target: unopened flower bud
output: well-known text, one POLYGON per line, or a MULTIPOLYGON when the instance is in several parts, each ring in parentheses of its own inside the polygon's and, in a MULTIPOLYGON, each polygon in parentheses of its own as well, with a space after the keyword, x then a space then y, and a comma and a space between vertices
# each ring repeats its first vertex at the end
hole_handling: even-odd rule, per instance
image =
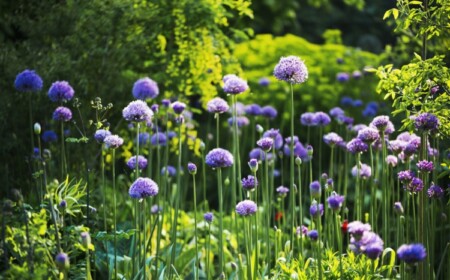
POLYGON ((34 132, 36 135, 40 135, 41 133, 41 127, 39 123, 35 123, 34 126, 34 132))
POLYGON ((302 164, 302 161, 300 157, 296 157, 295 160, 295 164, 299 166, 302 164))
POLYGON ((82 232, 81 235, 81 242, 83 246, 85 249, 89 249, 89 247, 91 243, 91 238, 89 233, 87 232, 82 232))

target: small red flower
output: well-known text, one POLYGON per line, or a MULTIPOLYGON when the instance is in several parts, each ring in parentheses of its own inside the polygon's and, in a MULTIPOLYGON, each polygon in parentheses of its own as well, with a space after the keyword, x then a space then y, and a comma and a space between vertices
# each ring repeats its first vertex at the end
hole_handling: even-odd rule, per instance
POLYGON ((279 212, 276 212, 275 217, 275 221, 279 221, 283 216, 283 214, 280 210, 279 212))
POLYGON ((346 219, 342 222, 341 229, 344 234, 347 233, 348 227, 348 220, 346 219))

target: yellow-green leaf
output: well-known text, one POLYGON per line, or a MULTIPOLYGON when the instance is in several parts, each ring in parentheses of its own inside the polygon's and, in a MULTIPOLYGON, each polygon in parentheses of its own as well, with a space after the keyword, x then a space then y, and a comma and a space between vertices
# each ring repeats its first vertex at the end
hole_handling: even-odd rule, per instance
POLYGON ((393 11, 392 12, 394 19, 397 19, 399 14, 399 10, 395 8, 391 10, 393 11))

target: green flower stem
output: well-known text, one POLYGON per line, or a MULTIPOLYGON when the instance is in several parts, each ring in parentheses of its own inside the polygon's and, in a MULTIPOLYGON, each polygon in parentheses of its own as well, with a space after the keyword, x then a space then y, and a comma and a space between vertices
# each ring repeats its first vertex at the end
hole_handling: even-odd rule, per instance
MULTIPOLYGON (((425 218, 426 220, 425 211, 429 211, 429 210, 426 204, 426 192, 427 191, 423 190, 418 193, 418 214, 417 229, 417 233, 416 237, 420 243, 424 244, 425 248, 430 248, 428 242, 428 229, 425 228, 426 226, 425 218)), ((420 153, 419 160, 427 160, 428 149, 427 144, 428 141, 427 132, 423 132, 421 136, 420 153)), ((422 262, 418 263, 419 269, 419 275, 420 279, 424 279, 429 278, 428 271, 429 273, 429 264, 422 262)), ((428 186, 427 183, 427 173, 421 173, 421 177, 424 186, 428 186)))
POLYGON ((343 271, 342 258, 343 253, 342 238, 340 228, 340 220, 338 212, 336 210, 335 215, 334 223, 335 225, 335 234, 338 246, 339 254, 339 265, 340 277, 342 280, 343 275, 343 271))
POLYGON ((233 95, 233 115, 235 119, 234 120, 234 130, 236 146, 236 153, 235 160, 236 158, 237 176, 238 176, 235 180, 237 179, 239 192, 239 198, 243 199, 243 192, 241 184, 241 180, 242 176, 241 174, 240 153, 240 149, 238 136, 237 113, 236 109, 237 103, 237 95, 233 95))
POLYGON ((217 168, 219 195, 219 218, 219 249, 219 275, 223 273, 224 273, 224 264, 223 233, 223 195, 222 176, 222 172, 221 168, 217 168))
MULTIPOLYGON (((323 280, 322 263, 322 258, 321 245, 322 239, 321 234, 322 236, 321 227, 321 219, 320 210, 319 213, 317 220, 318 241, 318 266, 319 276, 319 280, 323 280)), ((319 207, 319 204, 316 206, 319 207)))
POLYGON ((392 207, 389 207, 388 202, 390 192, 390 188, 387 184, 387 179, 386 175, 384 171, 387 169, 386 164, 387 150, 385 140, 385 135, 384 131, 380 131, 380 136, 382 144, 382 157, 381 164, 383 172, 382 173, 381 178, 382 188, 383 206, 382 210, 383 220, 383 238, 385 243, 389 245, 389 230, 388 223, 389 209, 392 207))
POLYGON ((34 129, 33 120, 32 102, 32 98, 35 96, 29 92, 31 94, 28 94, 29 116, 30 134, 31 144, 31 148, 30 152, 33 153, 34 149, 34 129))
MULTIPOLYGON (((60 240, 59 236, 59 232, 56 215, 54 210, 53 199, 53 194, 49 194, 49 203, 50 211, 52 219, 55 229, 55 238, 57 242, 58 250, 58 252, 62 252, 62 249, 60 240)), ((44 182, 45 192, 48 193, 47 184, 47 177, 46 164, 44 160, 42 163, 43 164, 43 168, 44 174, 43 173, 44 182)))
POLYGON ((319 126, 319 141, 318 139, 319 145, 318 162, 318 166, 319 166, 318 170, 319 170, 318 176, 321 176, 322 174, 322 166, 321 162, 322 156, 322 151, 323 133, 323 126, 319 126))
POLYGON ((201 149, 202 167, 202 179, 203 199, 204 211, 208 211, 209 207, 208 202, 206 198, 206 185, 207 187, 206 180, 206 167, 205 160, 204 149, 201 149))
MULTIPOLYGON (((373 179, 371 179, 369 185, 371 193, 370 198, 371 198, 370 209, 370 223, 374 231, 376 232, 376 226, 375 220, 374 207, 376 202, 375 195, 375 187, 374 180, 376 177, 372 176, 373 179)), ((373 154, 373 150, 372 145, 369 145, 370 156, 371 166, 371 170, 373 175, 375 175, 374 164, 373 154)))
POLYGON ((289 228, 291 249, 294 253, 294 240, 295 216, 295 203, 294 180, 295 173, 294 164, 294 115, 295 117, 294 108, 294 100, 293 85, 294 84, 290 83, 291 96, 291 105, 290 132, 291 136, 290 143, 290 196, 290 223, 289 228))
POLYGON ((361 153, 357 153, 356 158, 357 173, 356 180, 355 188, 356 188, 355 192, 356 212, 356 220, 361 221, 362 215, 361 205, 360 196, 360 171, 361 173, 360 167, 360 163, 361 153))
POLYGON ((195 244, 195 248, 196 252, 195 259, 196 259, 195 264, 195 279, 198 280, 199 278, 199 274, 198 270, 199 264, 198 252, 199 254, 198 248, 198 244, 197 225, 197 208, 196 191, 196 187, 195 174, 192 175, 193 179, 193 188, 194 208, 194 226, 195 244))
POLYGON ((269 210, 269 203, 270 205, 269 196, 269 185, 268 180, 269 182, 268 173, 268 167, 267 152, 264 152, 264 186, 263 195, 264 205, 266 220, 265 241, 266 245, 266 253, 267 263, 268 269, 267 269, 270 279, 270 271, 271 257, 270 240, 269 236, 270 222, 270 218, 271 214, 269 210))
POLYGON ((247 265, 247 277, 248 279, 252 279, 252 271, 251 256, 251 252, 249 248, 250 246, 250 242, 248 241, 248 237, 249 233, 248 226, 249 222, 247 221, 247 217, 244 217, 243 221, 244 227, 244 241, 246 249, 247 265))
POLYGON ((115 173, 115 149, 113 149, 112 152, 112 173, 113 179, 112 177, 113 193, 113 205, 114 209, 113 213, 114 225, 114 236, 113 240, 114 244, 114 273, 115 277, 113 278, 117 279, 118 270, 117 263, 117 205, 116 194, 115 173))
POLYGON ((300 240, 299 245, 300 245, 299 250, 301 257, 303 253, 303 235, 301 232, 301 228, 303 224, 303 207, 302 200, 303 196, 302 195, 302 191, 301 164, 299 164, 297 165, 298 175, 298 188, 299 208, 299 222, 300 232, 299 237, 300 235, 300 240))
POLYGON ((146 225, 147 218, 146 201, 145 197, 142 202, 143 210, 143 241, 141 244, 141 245, 143 249, 143 264, 142 262, 143 278, 144 280, 147 279, 146 274, 146 257, 147 253, 146 249, 147 231, 147 223, 146 225))
MULTIPOLYGON (((133 265, 136 269, 140 266, 141 258, 141 254, 142 250, 141 249, 142 244, 144 244, 145 247, 145 239, 143 243, 141 242, 141 227, 142 223, 141 218, 141 211, 139 211, 139 203, 135 201, 134 206, 135 204, 135 211, 136 227, 138 236, 138 240, 134 239, 134 252, 138 252, 138 256, 137 260, 133 259, 136 263, 136 261, 138 262, 133 265), (138 250, 138 245, 136 244, 139 244, 139 248, 138 250)), ((135 180, 139 178, 139 167, 138 163, 139 149, 139 139, 140 123, 136 121, 136 144, 135 165, 135 180)), ((133 272, 134 274, 134 269, 133 272)))
POLYGON ((90 255, 89 248, 87 248, 86 253, 86 279, 88 280, 92 280, 91 272, 90 261, 90 255))
POLYGON ((219 148, 220 146, 220 116, 217 112, 214 116, 216 120, 216 148, 219 148))
MULTIPOLYGON (((64 181, 65 174, 67 174, 66 164, 65 153, 65 149, 64 130, 64 124, 62 120, 60 125, 61 139, 61 175, 60 180, 63 181, 64 181)), ((89 209, 88 210, 89 212, 89 209)))
MULTIPOLYGON (((44 197, 42 186, 42 181, 39 177, 39 195, 38 199, 39 203, 39 207, 41 207, 42 203, 42 200, 44 197)), ((39 155, 39 162, 42 163, 42 150, 40 138, 40 135, 38 135, 37 139, 38 143, 39 155)))
POLYGON ((206 256, 206 273, 207 279, 211 279, 210 276, 210 252, 211 234, 211 225, 212 224, 208 223, 208 232, 207 239, 206 256))

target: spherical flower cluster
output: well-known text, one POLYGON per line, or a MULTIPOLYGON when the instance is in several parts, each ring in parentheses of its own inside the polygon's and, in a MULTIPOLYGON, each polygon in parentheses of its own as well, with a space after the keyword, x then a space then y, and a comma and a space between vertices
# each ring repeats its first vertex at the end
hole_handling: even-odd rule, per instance
POLYGON ((165 146, 167 143, 167 138, 165 134, 166 133, 158 132, 154 134, 153 134, 150 141, 153 146, 165 146))
POLYGON ((177 172, 176 168, 170 165, 166 166, 168 167, 165 166, 161 168, 161 172, 160 174, 164 176, 166 175, 170 177, 172 177, 176 176, 176 172, 177 172))
POLYGON ((103 129, 99 129, 95 132, 94 137, 94 139, 99 143, 103 143, 106 137, 111 135, 111 132, 107 130, 103 129))
POLYGON ((289 191, 289 189, 288 188, 283 186, 278 186, 280 187, 277 187, 276 191, 278 194, 279 195, 283 197, 286 196, 289 191))
POLYGON ((56 142, 58 138, 56 133, 52 130, 47 130, 43 132, 41 136, 42 139, 45 143, 56 142))
POLYGON ((170 106, 171 102, 169 99, 163 99, 161 102, 162 106, 166 108, 168 108, 170 106))
MULTIPOLYGON (((308 151, 303 145, 300 141, 296 140, 295 142, 294 140, 294 157, 299 157, 302 161, 307 162, 310 160, 310 155, 309 157, 308 151)), ((290 138, 286 138, 286 143, 284 146, 284 153, 285 155, 290 157, 291 156, 290 143, 288 140, 290 138)))
POLYGON ((432 161, 429 161, 423 160, 421 161, 420 161, 416 164, 419 171, 422 172, 427 173, 433 171, 434 167, 434 165, 432 161))
POLYGON ((81 240, 81 242, 84 248, 87 249, 88 249, 91 243, 91 238, 89 232, 83 232, 80 234, 81 240))
POLYGON ((404 184, 404 189, 410 192, 420 192, 423 188, 424 187, 423 182, 420 178, 414 177, 408 184, 404 184))
POLYGON ((418 243, 416 244, 405 244, 401 246, 397 249, 397 255, 399 259, 409 264, 420 262, 424 260, 425 259, 427 255, 425 247, 422 244, 418 243))
POLYGON ((366 128, 359 130, 358 133, 357 137, 364 142, 368 144, 370 144, 380 138, 379 133, 377 129, 370 127, 366 127, 366 128))
POLYGON ((108 148, 115 149, 119 147, 123 144, 123 139, 117 135, 110 135, 104 138, 104 142, 107 149, 108 148))
POLYGON ((258 161, 257 159, 253 159, 253 158, 249 160, 248 164, 250 169, 254 172, 256 172, 258 168, 258 161))
POLYGON ((274 71, 274 76, 279 80, 286 81, 293 84, 299 84, 305 82, 308 78, 308 71, 305 64, 303 60, 298 57, 294 56, 289 56, 287 57, 281 57, 279 63, 275 66, 274 71))
POLYGON ((396 166, 398 162, 398 158, 397 157, 392 155, 388 155, 385 160, 388 165, 392 167, 395 167, 396 166))
POLYGON ((150 136, 150 134, 146 132, 142 133, 139 133, 138 137, 139 145, 141 145, 142 146, 147 144, 149 140, 150 136))
POLYGON ((70 265, 70 263, 68 255, 65 253, 61 252, 57 254, 55 258, 55 262, 57 266, 60 271, 68 270, 70 265))
POLYGON ((270 84, 270 80, 266 77, 263 77, 258 80, 258 84, 261 86, 266 87, 270 84))
POLYGON ((331 121, 329 115, 323 112, 317 112, 315 113, 314 114, 314 119, 313 121, 314 125, 319 126, 324 126, 328 125, 331 121))
POLYGON ((220 114, 228 111, 230 108, 227 102, 223 99, 219 97, 215 97, 217 98, 214 98, 207 103, 207 108, 208 112, 212 113, 216 113, 220 114))
POLYGON ((315 242, 316 241, 318 240, 319 235, 317 230, 310 230, 312 231, 308 231, 307 235, 311 240, 315 242))
POLYGON ((316 218, 322 216, 324 212, 323 204, 318 204, 314 199, 310 207, 309 212, 310 210, 310 215, 314 218, 316 218))
POLYGON ((261 108, 261 116, 265 117, 269 119, 275 119, 278 113, 276 109, 274 107, 270 106, 265 106, 261 108))
POLYGON ((248 85, 246 81, 241 78, 234 75, 223 79, 224 83, 223 89, 225 93, 232 94, 239 94, 246 91, 248 89, 248 85))
POLYGON ((261 115, 261 109, 260 105, 256 104, 251 104, 246 106, 245 107, 245 112, 247 115, 256 116, 261 115))
POLYGON ((364 231, 360 238, 356 238, 352 236, 350 240, 350 244, 349 246, 351 250, 357 254, 363 253, 369 258, 373 260, 377 259, 383 251, 383 247, 384 243, 380 237, 376 233, 369 231, 364 231))
POLYGON ((57 121, 61 121, 66 122, 71 120, 72 118, 72 113, 70 109, 66 107, 60 106, 61 107, 57 107, 53 113, 53 119, 57 121))
POLYGON ((432 184, 428 190, 427 189, 427 194, 429 198, 440 198, 444 196, 444 192, 442 188, 436 185, 432 184))
POLYGON ((410 170, 404 170, 406 171, 401 171, 397 173, 398 178, 400 181, 401 182, 405 184, 405 183, 409 183, 415 176, 413 172, 410 170))
POLYGON ((381 115, 383 116, 379 116, 375 117, 369 125, 370 127, 378 129, 379 132, 383 132, 386 134, 391 134, 394 130, 393 124, 390 121, 388 116, 381 115))
POLYGON ((259 147, 264 151, 270 151, 274 143, 273 139, 269 137, 264 137, 262 138, 256 142, 259 147))
POLYGON ((296 233, 299 237, 300 234, 303 236, 307 235, 308 231, 308 228, 306 226, 302 225, 301 228, 299 225, 296 229, 296 233))
POLYGON ((323 136, 323 139, 326 144, 332 147, 333 147, 337 144, 343 141, 342 137, 341 137, 337 134, 333 132, 331 132, 323 136))
POLYGON ((154 105, 150 105, 152 106, 150 107, 154 114, 157 114, 159 111, 159 105, 157 104, 152 104, 154 105))
POLYGON ((156 196, 158 193, 159 189, 157 184, 152 180, 148 178, 138 177, 135 181, 131 186, 129 190, 129 194, 131 198, 140 199, 145 198, 149 196, 156 196))
MULTIPOLYGON (((138 168, 141 170, 146 168, 147 166, 147 159, 144 157, 140 155, 139 155, 137 160, 138 162, 138 168)), ((136 167, 136 156, 131 156, 127 162, 127 166, 131 169, 134 170, 136 167)))
POLYGON ((301 124, 305 126, 314 126, 315 124, 315 114, 311 112, 306 112, 301 115, 300 120, 301 124))
POLYGON ((144 100, 148 99, 152 99, 158 96, 159 94, 159 89, 157 83, 151 79, 147 77, 139 79, 135 82, 132 91, 133 96, 137 99, 144 100))
POLYGON ((350 79, 350 75, 348 73, 344 72, 340 72, 336 74, 336 80, 339 82, 346 82, 350 79))
POLYGON ((144 101, 140 100, 130 102, 123 110, 122 113, 125 120, 139 122, 148 121, 153 117, 153 113, 146 103, 144 101))
POLYGON ((204 217, 204 220, 208 223, 212 223, 214 217, 212 212, 208 212, 206 213, 205 213, 203 217, 204 217))
POLYGON ((257 210, 257 206, 256 203, 250 200, 246 200, 239 202, 236 206, 236 213, 242 216, 249 216, 255 214, 257 210))
POLYGON ((352 168, 351 172, 353 177, 357 177, 359 175, 360 178, 365 179, 371 177, 371 168, 369 165, 362 163, 361 163, 358 171, 358 167, 357 165, 352 168))
POLYGON ((351 131, 357 134, 358 132, 359 134, 359 131, 369 126, 366 125, 364 124, 357 124, 351 127, 351 131))
POLYGON ((258 185, 257 177, 256 179, 253 175, 248 175, 247 178, 242 178, 241 182, 243 189, 247 190, 248 191, 254 190, 258 185))
POLYGON ((67 81, 58 81, 53 83, 48 92, 48 96, 51 101, 56 102, 64 102, 68 101, 72 99, 74 95, 74 91, 67 81))
POLYGON ((224 149, 220 148, 217 148, 212 150, 206 155, 205 162, 207 165, 213 168, 218 168, 229 167, 233 165, 234 159, 231 153, 228 151, 224 149))
POLYGON ((371 230, 371 226, 368 224, 364 224, 359 221, 354 221, 348 224, 348 232, 357 240, 359 240, 362 236, 364 232, 369 231, 371 230))
POLYGON ((156 204, 155 204, 151 206, 150 211, 151 214, 158 214, 163 208, 160 206, 156 204))
POLYGON ((352 76, 354 79, 358 79, 362 77, 362 72, 358 70, 356 70, 352 72, 352 76))
POLYGON ((320 181, 315 181, 311 182, 309 187, 311 196, 315 198, 319 198, 321 195, 321 186, 319 182, 320 181))
POLYGON ((176 114, 180 114, 185 110, 186 106, 186 104, 182 102, 178 101, 175 102, 171 104, 173 105, 171 105, 173 110, 176 114))
POLYGON ((392 140, 388 142, 388 149, 394 153, 394 154, 398 154, 403 151, 404 147, 406 146, 407 142, 400 140, 392 140))
MULTIPOLYGON (((237 119, 237 126, 240 128, 246 126, 250 124, 250 122, 248 118, 244 116, 238 116, 237 119)), ((227 121, 230 126, 234 125, 234 121, 232 121, 236 118, 232 117, 229 117, 227 121)))
POLYGON ((439 125, 439 121, 437 117, 433 114, 429 113, 423 113, 419 115, 414 119, 414 125, 417 130, 422 131, 434 131, 438 129, 439 125))
POLYGON ((343 116, 345 114, 343 109, 342 109, 339 107, 335 107, 331 109, 330 109, 329 113, 331 117, 336 118, 340 117, 338 116, 343 116))
POLYGON ((280 149, 283 145, 283 138, 278 129, 273 129, 268 130, 263 133, 263 137, 269 137, 273 139, 275 149, 280 149))
POLYGON ((358 138, 355 138, 346 144, 348 145, 346 146, 348 151, 354 154, 359 153, 366 152, 368 149, 368 145, 358 138))
POLYGON ((20 92, 36 92, 41 90, 43 86, 43 82, 40 76, 33 70, 29 70, 27 69, 17 75, 15 81, 14 85, 16 89, 20 92))
POLYGON ((333 193, 328 198, 327 200, 329 208, 335 211, 337 211, 341 208, 345 198, 344 197, 344 196, 339 195, 335 192, 331 192, 333 193))
POLYGON ((194 163, 190 162, 189 162, 187 166, 188 171, 190 174, 195 175, 197 171, 197 167, 194 163))

